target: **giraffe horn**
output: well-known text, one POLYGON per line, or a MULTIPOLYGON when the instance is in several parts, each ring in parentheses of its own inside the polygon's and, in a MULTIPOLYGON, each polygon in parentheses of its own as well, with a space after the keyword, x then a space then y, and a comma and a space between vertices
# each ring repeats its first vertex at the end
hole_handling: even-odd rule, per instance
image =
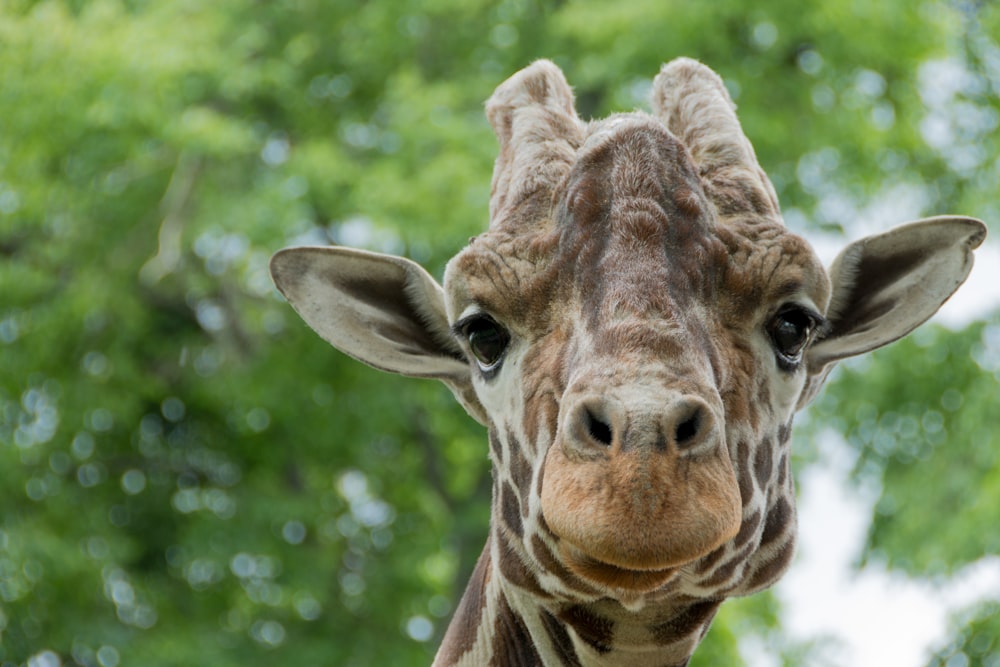
POLYGON ((491 227, 536 223, 548 215, 552 191, 572 165, 576 152, 582 141, 583 127, 575 112, 572 92, 561 70, 551 61, 539 60, 515 74, 499 86, 486 104, 486 114, 499 140, 500 150, 494 169, 490 207, 491 227))
POLYGON ((654 112, 673 134, 687 146, 707 186, 706 190, 723 216, 750 212, 775 218, 779 217, 779 208, 772 184, 759 165, 752 145, 743 132, 735 113, 735 107, 720 77, 707 66, 688 58, 678 58, 663 66, 653 83, 652 104, 654 112))

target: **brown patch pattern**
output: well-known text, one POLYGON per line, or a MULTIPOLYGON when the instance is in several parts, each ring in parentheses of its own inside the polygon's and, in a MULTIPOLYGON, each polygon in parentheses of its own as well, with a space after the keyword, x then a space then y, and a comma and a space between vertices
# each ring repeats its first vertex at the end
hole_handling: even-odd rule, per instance
POLYGON ((510 607, 505 597, 500 596, 497 613, 494 620, 493 643, 493 655, 489 663, 490 667, 537 667, 542 664, 540 656, 531 637, 523 618, 510 607))
POLYGON ((581 640, 601 654, 605 654, 613 650, 614 625, 613 621, 587 609, 581 605, 572 605, 559 612, 558 618, 574 630, 581 640))
POLYGON ((712 599, 692 604, 666 622, 659 623, 650 627, 650 631, 656 643, 665 646, 687 639, 709 625, 722 602, 712 599))
POLYGON ((435 662, 444 665, 453 665, 475 645, 477 630, 483 616, 483 611, 487 603, 487 587, 490 581, 492 572, 492 564, 490 556, 490 540, 488 539, 445 635, 435 662))
POLYGON ((498 570, 505 580, 511 584, 523 590, 531 593, 540 599, 546 599, 551 597, 540 585, 535 574, 517 551, 508 538, 497 535, 496 539, 499 547, 499 555, 498 570))
POLYGON ((518 497, 515 491, 508 482, 501 482, 499 491, 501 515, 507 528, 520 539, 523 535, 523 531, 522 518, 520 510, 518 497))
MULTIPOLYGON (((775 195, 736 119, 728 94, 715 73, 683 59, 663 69, 653 88, 656 117, 627 113, 587 125, 576 118, 571 91, 556 66, 538 62, 500 85, 486 108, 500 144, 491 193, 491 226, 450 263, 445 283, 452 313, 478 307, 509 331, 520 377, 477 382, 483 405, 502 405, 522 415, 517 423, 503 423, 504 415, 491 415, 491 448, 494 465, 494 537, 501 581, 535 597, 539 606, 528 624, 500 596, 493 631, 493 665, 538 664, 542 659, 529 631, 544 632, 538 646, 552 646, 563 665, 579 665, 576 641, 613 658, 617 641, 665 647, 664 661, 674 665, 704 636, 725 594, 766 586, 782 572, 792 554, 794 514, 787 446, 791 416, 775 414, 774 400, 786 401, 773 359, 763 354, 765 320, 792 295, 805 294, 822 310, 830 287, 808 244, 782 227, 775 195), (639 573, 614 540, 596 540, 591 524, 610 525, 624 544, 634 535, 661 533, 666 525, 698 525, 683 537, 692 547, 677 559, 682 573, 647 595, 641 614, 617 599, 621 591, 566 564, 592 561, 596 572, 612 567, 639 573), (700 409, 670 423, 619 418, 594 403, 573 412, 567 396, 607 398, 623 386, 623 394, 640 403, 662 388, 699 400, 700 409), (584 479, 579 462, 611 460, 613 447, 634 447, 639 439, 650 447, 608 475, 584 479), (646 510, 670 496, 661 488, 680 488, 678 510, 663 518, 646 510), (714 526, 676 519, 691 507, 718 508, 714 526), (576 456, 563 455, 573 427, 597 450, 576 456), (697 434, 706 440, 719 427, 716 449, 679 446, 697 434), (595 557, 596 544, 608 544, 608 558, 595 557), (717 527, 717 542, 703 537, 717 527)), ((443 648, 443 664, 467 651, 476 615, 474 596, 461 604, 457 646, 443 648)), ((643 571, 655 570, 661 550, 640 551, 643 571)))
POLYGON ((541 610, 541 618, 544 628, 563 663, 565 667, 581 667, 581 664, 577 656, 573 641, 568 632, 565 624, 561 622, 547 611, 541 610))
POLYGON ((596 589, 585 583, 578 577, 567 569, 560 560, 556 558, 541 538, 537 534, 532 536, 531 541, 532 551, 534 556, 546 572, 555 576, 568 588, 587 596, 591 596, 597 593, 596 589))

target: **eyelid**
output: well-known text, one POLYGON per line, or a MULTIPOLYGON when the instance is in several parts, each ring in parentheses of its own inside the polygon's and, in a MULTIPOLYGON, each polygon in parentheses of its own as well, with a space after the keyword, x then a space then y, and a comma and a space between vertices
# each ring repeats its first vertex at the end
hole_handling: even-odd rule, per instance
POLYGON ((507 327, 502 323, 501 319, 493 315, 488 308, 478 301, 473 301, 460 312, 456 321, 449 327, 453 336, 460 339, 465 337, 464 329, 471 323, 480 319, 486 319, 507 330, 507 327))
POLYGON ((800 311, 812 319, 815 327, 815 331, 814 335, 818 336, 828 334, 831 327, 829 320, 810 305, 797 302, 787 302, 777 309, 771 317, 771 319, 786 312, 794 310, 800 311))
POLYGON ((493 318, 484 312, 478 310, 465 315, 458 320, 450 327, 452 335, 457 338, 465 338, 465 329, 470 323, 478 319, 487 318, 493 320, 493 318))
POLYGON ((449 327, 453 336, 458 337, 463 337, 463 330, 469 322, 477 318, 488 315, 484 308, 477 302, 471 301, 459 314, 456 321, 449 327))

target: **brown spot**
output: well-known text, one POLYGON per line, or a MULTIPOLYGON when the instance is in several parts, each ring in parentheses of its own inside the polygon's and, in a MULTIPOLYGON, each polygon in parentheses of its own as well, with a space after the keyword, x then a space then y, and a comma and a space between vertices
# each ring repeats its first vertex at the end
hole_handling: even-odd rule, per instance
POLYGON ((500 488, 500 501, 502 517, 508 529, 520 538, 523 537, 523 526, 518 499, 516 493, 508 482, 503 482, 500 488))
POLYGON ((542 539, 535 534, 532 538, 532 550, 535 557, 546 571, 560 579, 567 587, 585 594, 594 594, 596 591, 571 572, 559 561, 553 555, 542 539))
POLYGON ((775 556, 757 568, 748 579, 746 585, 746 590, 751 591, 758 590, 770 586, 779 579, 790 563, 794 554, 794 540, 790 540, 787 544, 782 547, 775 556))
POLYGON ((499 437, 495 430, 495 428, 491 426, 488 437, 494 456, 495 465, 500 466, 504 465, 503 447, 499 437))
POLYGON ((525 490, 530 488, 532 469, 530 463, 525 457, 519 442, 508 433, 508 443, 510 451, 510 471, 513 484, 524 493, 525 490))
POLYGON ((558 618, 574 629, 580 639, 592 647, 599 653, 604 654, 610 652, 613 647, 614 622, 593 612, 581 605, 575 605, 566 608, 558 614, 558 618))
POLYGON ((559 621, 547 611, 542 610, 540 616, 544 627, 551 640, 564 667, 581 667, 572 640, 564 624, 559 621))
POLYGON ((751 541, 738 551, 733 554, 730 559, 720 566, 707 580, 700 582, 703 586, 711 588, 722 586, 732 578, 737 568, 744 563, 747 558, 755 549, 755 544, 751 541))
POLYGON ((737 444, 737 457, 736 472, 741 498, 742 506, 745 508, 751 503, 755 495, 753 483, 749 468, 749 461, 751 453, 751 449, 749 443, 742 441, 737 444))
POLYGON ((778 477, 776 481, 775 486, 780 489, 784 489, 788 481, 789 467, 789 459, 787 451, 782 453, 778 467, 778 477))
POLYGON ((494 650, 489 665, 493 667, 535 667, 541 664, 541 658, 537 651, 523 619, 509 605, 505 597, 501 596, 499 602, 494 624, 493 646, 494 650))
POLYGON ((710 553, 699 561, 697 567, 697 572, 700 574, 704 574, 712 570, 719 561, 726 553, 728 549, 728 545, 724 545, 710 553))
MULTIPOLYGON (((552 535, 552 532, 543 514, 539 513, 536 519, 539 531, 547 535, 552 535)), ((544 467, 539 470, 539 478, 538 491, 540 496, 541 490, 541 481, 544 475, 544 467)))
POLYGON ((455 663, 472 648, 476 641, 477 631, 482 619, 482 611, 486 603, 486 589, 491 577, 490 541, 489 537, 484 548, 442 642, 437 658, 441 664, 451 665, 455 663))
POLYGON ((763 418, 767 420, 771 419, 770 410, 765 407, 771 404, 770 389, 767 374, 762 372, 753 394, 754 405, 759 407, 755 410, 751 410, 750 415, 750 424, 751 428, 757 431, 763 418))
POLYGON ((754 475, 760 488, 768 488, 773 470, 773 457, 772 455, 773 443, 770 438, 766 438, 759 443, 754 458, 754 475))
POLYGON ((773 507, 769 510, 761 540, 761 547, 768 545, 784 533, 789 523, 794 517, 794 513, 790 504, 786 498, 782 497, 776 501, 773 507))
POLYGON ((756 533, 761 521, 761 511, 755 511, 751 516, 743 520, 739 532, 732 541, 733 549, 741 549, 756 533))
POLYGON ((512 547, 508 539, 498 535, 499 545, 499 557, 498 568, 505 580, 541 598, 550 598, 549 594, 542 589, 533 571, 520 555, 512 547))
MULTIPOLYGON (((524 376, 522 393, 524 401, 523 432, 532 444, 541 441, 543 432, 549 440, 554 437, 557 427, 559 408, 558 397, 563 394, 565 381, 561 376, 570 335, 560 327, 545 333, 526 354, 523 366, 532 370, 524 376)), ((566 298, 547 294, 544 298, 545 303, 564 303, 566 298)), ((549 280, 557 280, 560 276, 552 275, 549 280)), ((540 452, 533 452, 533 456, 540 456, 540 452)), ((566 267, 565 272, 570 272, 572 268, 566 267)))
POLYGON ((712 621, 722 601, 709 600, 701 602, 694 603, 682 612, 674 616, 664 623, 653 625, 649 629, 658 645, 666 646, 688 638, 698 633, 712 621))

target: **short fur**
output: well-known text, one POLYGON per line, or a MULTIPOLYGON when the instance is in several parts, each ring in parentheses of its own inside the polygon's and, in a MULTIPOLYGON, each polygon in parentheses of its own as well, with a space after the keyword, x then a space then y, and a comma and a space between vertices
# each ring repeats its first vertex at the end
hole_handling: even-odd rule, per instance
POLYGON ((555 64, 539 61, 502 83, 486 106, 501 146, 493 177, 490 228, 450 261, 442 288, 409 260, 340 248, 303 248, 281 251, 271 263, 275 282, 303 318, 333 345, 377 368, 445 381, 473 417, 488 425, 494 483, 491 534, 438 654, 435 665, 686 665, 724 598, 758 591, 774 583, 792 560, 795 538, 795 501, 789 463, 792 414, 812 400, 834 362, 896 340, 930 317, 967 276, 985 227, 970 218, 950 217, 922 221, 852 244, 827 274, 806 242, 783 227, 774 189, 759 166, 719 76, 695 61, 682 58, 665 66, 653 84, 653 115, 632 112, 585 124, 575 114, 571 90, 555 64), (477 361, 466 332, 470 321, 496 323, 510 340, 495 365, 477 361), (803 334, 801 346, 783 344, 774 331, 782 326, 803 334))

